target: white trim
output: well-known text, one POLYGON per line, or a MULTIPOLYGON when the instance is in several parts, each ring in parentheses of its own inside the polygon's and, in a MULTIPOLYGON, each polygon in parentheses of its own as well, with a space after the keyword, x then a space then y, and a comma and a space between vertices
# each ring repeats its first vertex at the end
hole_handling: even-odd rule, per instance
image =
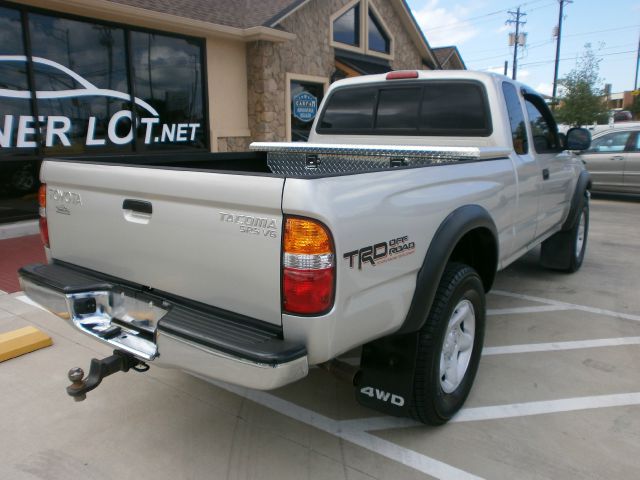
POLYGON ((285 76, 285 114, 286 118, 285 122, 286 128, 286 141, 291 142, 291 98, 290 100, 291 92, 290 85, 291 81, 299 81, 319 84, 323 85, 323 97, 326 93, 330 82, 328 77, 316 76, 301 74, 287 72, 285 76))

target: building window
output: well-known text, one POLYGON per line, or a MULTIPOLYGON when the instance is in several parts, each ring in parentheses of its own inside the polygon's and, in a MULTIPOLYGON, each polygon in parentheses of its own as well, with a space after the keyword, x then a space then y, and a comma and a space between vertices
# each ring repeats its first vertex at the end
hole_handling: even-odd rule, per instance
POLYGON ((382 17, 372 0, 355 0, 345 5, 331 16, 331 43, 334 47, 369 55, 391 59, 393 55, 393 38, 382 17))
POLYGON ((141 30, 133 27, 32 10, 27 6, 4 7, 0 9, 0 222, 37 217, 37 203, 33 194, 38 189, 38 171, 43 157, 53 155, 142 152, 171 149, 193 150, 208 148, 204 85, 204 39, 141 30), (23 25, 28 25, 28 32, 23 31, 23 25))
MULTIPOLYGON (((134 89, 136 96, 142 99, 156 110, 161 121, 138 131, 139 144, 147 150, 164 149, 171 146, 188 145, 199 147, 205 147, 204 128, 204 110, 200 42, 145 32, 132 32, 131 37, 132 64, 134 75, 134 89)), ((143 105, 137 105, 136 109, 139 116, 150 117, 143 105)))
POLYGON ((368 47, 369 49, 377 52, 389 54, 390 52, 390 39, 388 35, 373 11, 370 8, 368 15, 368 47))
POLYGON ((337 18, 333 23, 333 41, 356 47, 360 46, 360 5, 357 4, 337 18))
POLYGON ((307 80, 302 76, 298 79, 289 77, 288 81, 289 83, 289 137, 291 141, 307 141, 310 132, 321 102, 323 98, 326 85, 326 81, 320 78, 316 81, 307 80))

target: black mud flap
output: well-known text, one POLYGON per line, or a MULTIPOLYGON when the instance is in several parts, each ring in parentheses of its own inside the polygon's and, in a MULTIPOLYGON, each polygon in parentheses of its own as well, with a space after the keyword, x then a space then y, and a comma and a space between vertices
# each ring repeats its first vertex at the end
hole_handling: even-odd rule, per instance
POLYGON ((418 332, 387 337, 373 341, 363 346, 361 358, 360 371, 356 379, 356 399, 358 403, 364 406, 384 413, 388 415, 403 417, 409 416, 413 395, 413 388, 418 339, 418 332))

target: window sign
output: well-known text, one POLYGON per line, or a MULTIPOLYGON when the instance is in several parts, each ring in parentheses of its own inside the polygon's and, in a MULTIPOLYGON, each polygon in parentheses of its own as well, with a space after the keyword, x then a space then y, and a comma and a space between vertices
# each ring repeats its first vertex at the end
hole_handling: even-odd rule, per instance
MULTIPOLYGON (((122 152, 170 147, 206 148, 202 72, 202 41, 137 31, 128 32, 127 28, 28 12, 34 92, 30 91, 27 79, 28 58, 19 41, 13 40, 13 51, 0 54, 0 96, 4 106, 0 120, 0 148, 5 149, 35 149, 43 155, 100 152, 122 152), (36 114, 32 113, 30 107, 33 95, 36 99, 36 114), (125 44, 128 35, 130 39, 131 63, 125 44)), ((17 39, 22 39, 20 13, 16 10, 0 9, 1 37, 12 27, 17 39)))
POLYGON ((152 150, 207 148, 207 138, 203 62, 204 42, 200 39, 140 30, 123 26, 32 10, 26 6, 7 7, 0 6, 0 223, 37 217, 36 191, 39 185, 38 174, 42 157, 53 155, 145 152, 152 150), (28 26, 28 43, 23 28, 25 22, 28 26))
POLYGON ((313 121, 316 115, 318 106, 317 102, 317 98, 307 91, 303 91, 294 97, 292 103, 293 104, 292 108, 293 116, 303 122, 308 122, 313 121))
POLYGON ((291 141, 307 141, 313 122, 317 113, 318 107, 324 95, 324 84, 318 83, 303 81, 291 80, 290 85, 290 98, 291 114, 289 119, 291 128, 291 141))

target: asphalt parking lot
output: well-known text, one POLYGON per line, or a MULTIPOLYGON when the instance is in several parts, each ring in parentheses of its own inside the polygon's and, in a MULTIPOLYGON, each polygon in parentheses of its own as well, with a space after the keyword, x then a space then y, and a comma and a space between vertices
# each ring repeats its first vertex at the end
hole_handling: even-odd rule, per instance
POLYGON ((586 260, 581 270, 573 276, 546 271, 537 265, 537 252, 533 252, 499 274, 494 292, 489 295, 486 345, 475 385, 464 409, 447 425, 437 428, 422 426, 408 420, 382 416, 355 404, 351 387, 315 368, 305 380, 273 392, 255 392, 224 385, 212 385, 176 371, 153 368, 145 375, 133 372, 111 376, 82 403, 74 403, 65 392, 67 370, 73 366, 87 367, 91 357, 108 356, 111 351, 69 328, 63 321, 25 302, 22 293, 0 295, 0 333, 31 324, 53 336, 53 346, 0 364, 0 478, 5 479, 261 479, 355 479, 472 478, 545 479, 586 478, 637 479, 640 466, 640 203, 632 200, 593 199, 591 206, 591 223, 586 260))

